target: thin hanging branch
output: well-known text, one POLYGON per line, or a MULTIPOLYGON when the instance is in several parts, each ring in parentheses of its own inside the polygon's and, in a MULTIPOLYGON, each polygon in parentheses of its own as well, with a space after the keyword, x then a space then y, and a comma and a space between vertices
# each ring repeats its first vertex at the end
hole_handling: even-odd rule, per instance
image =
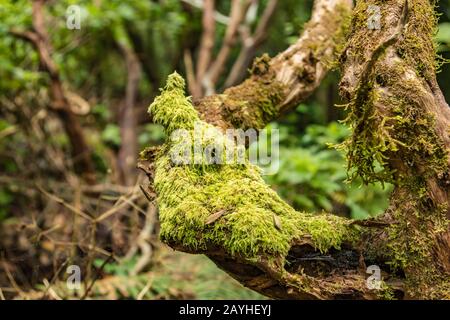
POLYGON ((202 81, 208 68, 210 64, 213 52, 214 45, 215 39, 215 21, 214 17, 215 5, 215 0, 205 0, 204 2, 202 23, 203 29, 200 45, 198 61, 196 71, 195 80, 196 78, 195 85, 191 83, 193 97, 197 98, 202 96, 202 81))
POLYGON ((217 81, 224 71, 227 60, 232 48, 235 44, 239 28, 244 19, 251 2, 247 0, 244 1, 240 0, 233 0, 231 5, 230 20, 226 30, 225 36, 222 43, 222 46, 215 60, 210 67, 202 82, 202 83, 205 88, 207 96, 214 93, 217 81))

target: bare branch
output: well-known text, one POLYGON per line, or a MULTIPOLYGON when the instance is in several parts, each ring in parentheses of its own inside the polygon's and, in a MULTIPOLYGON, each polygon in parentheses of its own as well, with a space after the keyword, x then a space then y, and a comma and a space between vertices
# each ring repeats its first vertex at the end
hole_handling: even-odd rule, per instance
POLYGON ((247 68, 251 61, 254 57, 257 49, 260 46, 267 36, 267 31, 271 20, 276 10, 278 2, 277 0, 270 0, 266 7, 259 23, 253 36, 250 35, 250 30, 249 26, 242 26, 241 33, 242 43, 243 47, 225 82, 225 87, 229 87, 235 85, 243 80, 247 72, 247 68))
MULTIPOLYGON (((216 22, 220 23, 224 25, 228 25, 230 20, 230 18, 224 15, 217 11, 214 11, 213 15, 216 22)), ((202 0, 181 0, 181 1, 199 9, 204 9, 204 1, 202 0)))
POLYGON ((207 95, 214 93, 215 85, 217 82, 225 67, 226 62, 232 48, 235 44, 236 37, 241 23, 243 20, 251 1, 245 0, 246 1, 238 0, 233 0, 231 9, 230 18, 230 22, 228 25, 223 42, 222 46, 214 62, 211 66, 204 80, 203 84, 207 91, 207 95))
POLYGON ((198 89, 195 75, 194 70, 192 57, 191 53, 189 49, 185 49, 184 51, 183 58, 186 71, 188 85, 188 89, 191 95, 196 96, 197 93, 198 95, 198 89))
POLYGON ((215 23, 214 16, 215 0, 205 0, 203 10, 203 14, 202 23, 203 29, 200 46, 200 50, 198 60, 196 72, 196 84, 192 92, 194 97, 202 97, 202 91, 201 82, 210 64, 211 59, 213 51, 215 39, 215 23))
POLYGON ((91 152, 83 133, 81 125, 78 119, 72 111, 70 103, 66 96, 60 76, 58 68, 51 56, 52 48, 45 24, 44 11, 45 0, 34 0, 32 13, 33 23, 33 31, 26 31, 10 30, 11 34, 25 40, 31 42, 38 52, 40 65, 48 74, 50 78, 50 92, 52 99, 51 108, 59 116, 71 144, 73 158, 75 166, 78 170, 88 182, 94 182, 95 178, 95 174, 94 165, 91 158, 91 152))
MULTIPOLYGON (((197 108, 205 120, 219 127, 224 128, 238 126, 245 128, 259 128, 288 111, 310 95, 319 85, 327 73, 331 64, 337 57, 337 48, 345 42, 344 21, 349 17, 349 8, 352 4, 352 0, 317 0, 314 5, 312 17, 303 34, 296 43, 272 59, 266 56, 256 60, 250 77, 240 85, 227 89, 222 95, 209 97, 195 102, 197 108), (260 107, 262 103, 271 104, 270 110, 263 111, 260 107)), ((268 8, 267 17, 272 10, 268 8)))

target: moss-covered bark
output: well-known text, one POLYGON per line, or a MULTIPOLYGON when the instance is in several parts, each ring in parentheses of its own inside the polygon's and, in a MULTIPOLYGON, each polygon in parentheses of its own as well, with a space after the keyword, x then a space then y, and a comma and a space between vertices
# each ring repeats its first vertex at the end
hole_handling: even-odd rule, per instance
POLYGON ((389 210, 380 220, 388 221, 390 226, 384 230, 388 248, 386 255, 390 266, 405 273, 405 292, 407 297, 424 298, 450 298, 450 248, 449 207, 450 199, 449 140, 450 109, 443 99, 435 79, 437 62, 433 37, 436 27, 436 17, 433 1, 423 0, 358 1, 352 23, 352 32, 343 59, 343 77, 340 91, 351 100, 348 106, 350 114, 347 120, 353 130, 352 138, 343 146, 347 151, 350 170, 367 182, 378 181, 389 181, 396 186, 389 210), (380 5, 382 14, 382 30, 369 30, 366 25, 369 5, 380 5))
POLYGON ((189 148, 193 148, 194 134, 202 134, 202 149, 211 144, 229 145, 226 136, 217 128, 201 120, 189 99, 184 96, 184 80, 176 73, 169 77, 166 87, 149 109, 155 121, 163 125, 170 137, 162 149, 155 153, 152 149, 142 151, 142 159, 154 161, 155 167, 154 186, 157 196, 161 226, 160 236, 163 241, 179 250, 195 253, 205 253, 222 266, 227 265, 227 272, 241 264, 254 267, 261 275, 249 281, 236 273, 232 274, 253 289, 277 298, 329 298, 348 295, 361 297, 373 295, 365 287, 365 281, 358 271, 359 265, 356 249, 362 234, 361 228, 350 221, 328 214, 315 215, 294 210, 282 200, 262 179, 258 168, 250 163, 212 164, 205 162, 178 164, 174 162, 172 156, 179 146, 180 139, 172 139, 176 129, 183 129, 183 142, 190 142, 189 148), (345 270, 345 274, 337 276, 332 273, 325 277, 316 277, 330 268, 338 272, 345 270), (333 256, 328 263, 315 263, 315 258, 322 256, 333 256), (310 259, 298 260, 305 251, 312 255, 310 259), (352 259, 339 262, 343 257, 352 259))

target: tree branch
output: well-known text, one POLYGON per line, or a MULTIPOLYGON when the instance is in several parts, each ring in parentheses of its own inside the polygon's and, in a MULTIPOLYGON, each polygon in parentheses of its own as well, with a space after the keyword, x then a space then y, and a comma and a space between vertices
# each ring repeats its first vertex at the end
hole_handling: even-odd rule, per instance
POLYGON ((127 80, 125 98, 119 109, 119 124, 122 144, 121 144, 118 155, 118 163, 120 170, 121 183, 128 186, 132 185, 135 182, 136 174, 135 166, 136 167, 137 144, 136 119, 134 112, 134 108, 136 101, 141 71, 141 66, 138 58, 132 47, 122 42, 117 41, 118 46, 125 60, 127 72, 127 80))
POLYGON ((228 89, 221 95, 209 97, 194 102, 203 119, 210 123, 222 128, 236 127, 247 128, 263 128, 266 124, 295 107, 299 102, 304 100, 317 88, 328 71, 332 63, 337 57, 339 47, 342 47, 345 40, 345 24, 349 16, 349 11, 352 1, 332 0, 330 1, 316 1, 314 7, 311 19, 299 40, 285 51, 272 59, 266 56, 256 59, 249 78, 240 85, 228 89))
POLYGON ((205 74, 210 64, 211 59, 213 51, 215 39, 215 21, 214 17, 215 5, 215 0, 206 0, 204 4, 202 22, 203 30, 200 44, 200 48, 196 72, 196 79, 195 86, 193 86, 193 97, 197 98, 202 96, 202 81, 205 74))
MULTIPOLYGON (((345 219, 329 215, 315 216, 295 211, 285 204, 262 180, 252 166, 244 166, 241 170, 230 166, 215 167, 207 166, 202 169, 209 178, 197 177, 198 172, 190 166, 172 166, 168 150, 170 143, 155 154, 153 148, 142 153, 144 161, 155 162, 154 182, 160 208, 161 230, 161 239, 175 249, 186 252, 206 254, 221 268, 249 288, 274 298, 323 299, 341 298, 372 299, 384 294, 402 294, 402 277, 388 273, 383 280, 384 288, 379 291, 370 290, 366 283, 365 266, 375 263, 383 267, 385 262, 383 251, 386 247, 385 239, 377 237, 383 232, 383 224, 361 227, 345 219), (227 214, 217 214, 222 210, 228 210, 227 214)), ((164 91, 150 107, 154 119, 165 127, 168 135, 178 128, 176 123, 182 124, 182 129, 193 130, 194 123, 198 123, 197 114, 183 94, 183 81, 177 74, 170 76, 164 91), (178 108, 172 108, 176 100, 178 108)), ((313 54, 311 48, 314 32, 306 29, 307 42, 305 38, 299 43, 308 47, 296 46, 272 61, 261 61, 254 66, 253 74, 254 90, 261 91, 260 86, 270 86, 274 79, 281 79, 285 86, 305 88, 304 79, 292 74, 291 66, 286 66, 281 62, 295 57, 299 58, 313 54), (273 65, 279 65, 275 70, 268 71, 273 65)), ((317 1, 313 18, 321 17, 323 25, 336 24, 330 27, 328 36, 334 39, 335 31, 341 26, 342 18, 335 20, 337 7, 350 9, 352 3, 344 1, 317 1)), ((339 42, 320 38, 331 47, 319 50, 321 57, 331 58, 339 42)), ((297 93, 293 98, 286 94, 275 106, 287 106, 283 102, 287 97, 290 104, 304 96, 297 93)), ((234 125, 243 127, 252 125, 252 122, 233 123, 223 121, 222 128, 234 125)), ((228 90, 225 94, 231 95, 243 105, 249 100, 228 90)), ((202 99, 202 103, 215 101, 216 97, 202 99)), ((223 103, 215 109, 221 114, 220 108, 227 104, 223 103)), ((314 30, 318 25, 311 23, 310 28, 314 30)), ((237 109, 238 114, 245 111, 237 109)), ((322 62, 315 62, 315 67, 322 62)), ((212 117, 206 113, 205 118, 212 117)))
POLYGON ((450 109, 444 99, 436 81, 435 48, 433 42, 433 35, 437 23, 433 5, 427 0, 390 1, 382 4, 375 1, 359 1, 355 10, 353 31, 341 59, 343 76, 340 85, 341 95, 350 101, 348 106, 349 114, 348 122, 353 130, 352 136, 345 146, 349 164, 364 181, 391 181, 395 186, 389 209, 378 221, 390 223, 379 235, 387 240, 385 254, 393 265, 405 272, 405 297, 449 299, 450 277, 450 131, 450 109), (378 5, 383 13, 383 27, 379 30, 370 30, 367 26, 368 9, 370 5, 378 5), (378 163, 382 169, 376 169, 378 163))
POLYGON ((232 69, 225 82, 225 87, 230 87, 242 81, 246 74, 248 66, 255 55, 257 49, 267 36, 267 31, 271 20, 276 10, 278 4, 278 0, 270 0, 266 7, 259 23, 253 36, 250 35, 249 26, 243 26, 241 33, 243 48, 242 48, 236 61, 233 65, 232 69))
POLYGON ((58 68, 51 56, 52 48, 45 24, 44 11, 45 0, 34 0, 32 13, 33 23, 33 31, 28 31, 10 30, 11 34, 17 37, 30 42, 38 51, 41 67, 50 76, 50 94, 52 98, 51 109, 57 114, 61 121, 71 144, 72 154, 74 165, 87 181, 91 182, 95 182, 95 172, 93 163, 91 157, 91 152, 88 146, 78 119, 71 110, 70 103, 65 95, 58 68))
POLYGON ((226 62, 232 48, 235 43, 235 39, 237 35, 238 30, 244 18, 250 4, 250 1, 246 0, 245 1, 239 0, 233 0, 232 3, 230 15, 230 21, 227 28, 223 41, 222 46, 214 62, 211 66, 206 76, 203 80, 203 84, 206 89, 206 94, 209 95, 214 93, 216 84, 225 67, 226 62))

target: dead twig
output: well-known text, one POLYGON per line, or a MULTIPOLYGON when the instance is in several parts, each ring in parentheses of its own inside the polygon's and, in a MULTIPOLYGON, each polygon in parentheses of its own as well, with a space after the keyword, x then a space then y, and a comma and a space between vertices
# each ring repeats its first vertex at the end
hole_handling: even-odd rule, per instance
POLYGON ((93 286, 98 279, 105 266, 113 259, 113 254, 111 254, 102 264, 98 270, 97 268, 96 276, 92 280, 90 284, 85 291, 83 295, 80 299, 81 300, 85 300, 87 297, 93 286))

